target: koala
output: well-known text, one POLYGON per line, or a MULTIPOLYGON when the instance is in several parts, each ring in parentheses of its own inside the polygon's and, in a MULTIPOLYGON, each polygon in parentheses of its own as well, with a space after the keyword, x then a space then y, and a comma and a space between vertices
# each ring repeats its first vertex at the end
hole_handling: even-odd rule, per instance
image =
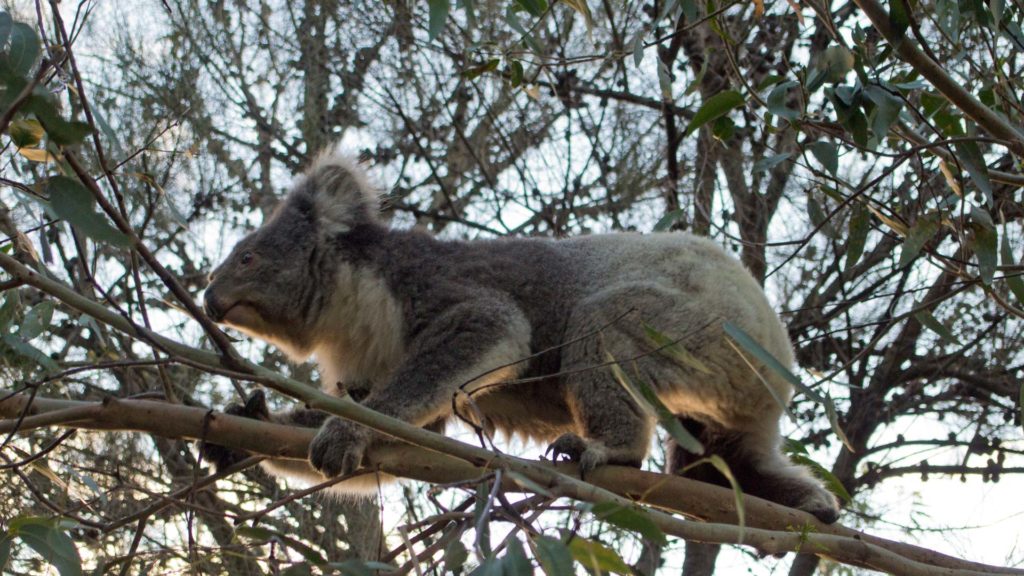
MULTIPOLYGON (((780 451, 779 419, 793 391, 783 378, 733 349, 723 330, 724 321, 737 325, 786 366, 795 361, 786 330, 758 284, 742 265, 710 240, 684 233, 604 234, 567 239, 517 238, 463 241, 443 240, 421 231, 392 229, 378 218, 378 200, 362 169, 339 154, 327 153, 317 159, 262 226, 241 241, 211 275, 203 304, 213 320, 275 345, 297 362, 315 356, 325 391, 337 395, 356 389, 364 406, 414 425, 438 429, 459 416, 485 428, 549 445, 550 452, 578 462, 583 473, 607 463, 639 467, 648 451, 657 421, 621 386, 608 362, 613 358, 630 378, 648 383, 661 401, 713 452, 724 458, 745 492, 811 513, 826 523, 838 519, 839 503, 804 467, 791 463, 780 451), (684 362, 659 352, 648 331, 652 328, 681 345, 698 362, 684 362)), ((362 425, 310 410, 270 414, 261 394, 230 412, 318 429, 306 463, 274 461, 264 464, 271 473, 317 482, 358 470, 366 451, 384 439, 362 425)), ((672 465, 679 469, 695 457, 676 447, 671 450, 672 465)), ((348 480, 333 489, 350 493, 361 488, 348 480)), ((213 451, 211 458, 223 461, 226 453, 213 451)))

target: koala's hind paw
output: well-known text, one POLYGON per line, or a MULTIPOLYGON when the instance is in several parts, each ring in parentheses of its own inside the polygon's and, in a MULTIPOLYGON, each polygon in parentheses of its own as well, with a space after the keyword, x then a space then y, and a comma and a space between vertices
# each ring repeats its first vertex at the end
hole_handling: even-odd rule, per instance
POLYGON ((608 452, 603 443, 592 440, 587 440, 573 433, 566 433, 561 436, 551 443, 544 456, 551 454, 551 461, 557 461, 564 455, 567 460, 578 463, 582 478, 599 466, 606 464, 609 460, 608 452))
POLYGON ((816 487, 816 489, 810 492, 798 503, 794 507, 809 513, 825 524, 832 524, 838 520, 840 513, 839 504, 836 497, 828 490, 822 487, 816 487))
MULTIPOLYGON (((270 416, 264 392, 256 389, 249 397, 244 404, 232 403, 225 407, 224 412, 226 414, 260 420, 269 420, 270 416)), ((230 448, 224 446, 203 442, 199 448, 203 459, 213 464, 218 472, 244 459, 248 456, 247 452, 230 448)))
POLYGON ((350 474, 361 466, 363 456, 370 441, 370 434, 369 430, 352 422, 335 417, 331 417, 326 421, 310 444, 309 453, 310 463, 327 478, 350 474))

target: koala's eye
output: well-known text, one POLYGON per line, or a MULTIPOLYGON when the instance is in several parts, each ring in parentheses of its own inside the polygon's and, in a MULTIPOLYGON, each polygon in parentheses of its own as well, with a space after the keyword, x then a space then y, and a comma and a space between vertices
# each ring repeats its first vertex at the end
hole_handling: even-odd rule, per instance
POLYGON ((253 262, 254 257, 252 252, 246 252, 241 255, 240 261, 240 265, 247 266, 253 262))

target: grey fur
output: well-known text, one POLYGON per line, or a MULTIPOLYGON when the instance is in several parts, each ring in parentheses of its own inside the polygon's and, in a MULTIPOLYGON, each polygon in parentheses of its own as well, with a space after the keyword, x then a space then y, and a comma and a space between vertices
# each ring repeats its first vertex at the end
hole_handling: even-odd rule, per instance
MULTIPOLYGON (((266 224, 241 242, 212 276, 205 299, 212 318, 278 345, 298 361, 315 354, 327 390, 336 394, 339 382, 368 382, 365 406, 422 427, 453 419, 453 404, 463 417, 484 419, 479 425, 543 442, 579 461, 584 470, 606 463, 640 466, 654 431, 654 420, 629 397, 605 364, 610 354, 631 376, 651 384, 670 410, 698 426, 704 441, 743 474, 743 489, 833 521, 839 512, 836 500, 804 468, 791 464, 779 451, 778 419, 793 390, 773 372, 757 365, 758 376, 724 337, 722 322, 728 320, 748 333, 785 365, 794 360, 786 332, 755 280, 737 262, 709 240, 681 233, 596 235, 568 240, 506 239, 464 242, 440 240, 421 232, 389 229, 377 220, 371 192, 358 168, 334 156, 324 156, 303 176, 266 224), (680 363, 655 352, 643 329, 646 324, 678 340, 700 364, 680 363)), ((275 471, 314 480, 356 470, 367 447, 378 440, 370 430, 338 418, 328 418, 310 448, 311 469, 275 471)), ((359 489, 343 482, 341 490, 359 489)))

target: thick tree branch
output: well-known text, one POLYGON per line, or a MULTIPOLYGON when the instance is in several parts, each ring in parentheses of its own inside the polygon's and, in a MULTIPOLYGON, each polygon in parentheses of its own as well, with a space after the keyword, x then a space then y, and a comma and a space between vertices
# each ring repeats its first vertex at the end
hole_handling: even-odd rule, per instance
MULTIPOLYGON (((593 472, 587 484, 572 477, 576 467, 565 463, 556 466, 491 453, 491 460, 474 465, 462 459, 406 445, 391 445, 376 450, 368 457, 370 467, 392 475, 436 483, 452 483, 477 479, 488 470, 503 468, 526 474, 559 495, 591 502, 641 503, 708 521, 704 523, 683 520, 652 509, 651 516, 664 532, 694 541, 751 545, 766 553, 800 550, 849 564, 900 574, 1024 574, 1024 570, 988 566, 955 558, 922 548, 879 538, 836 525, 822 526, 811 515, 746 495, 743 500, 748 522, 745 530, 733 525, 737 519, 731 490, 679 477, 608 465, 593 472)), ((28 394, 0 394, 0 431, 9 432, 29 403, 28 418, 76 410, 83 419, 59 424, 66 427, 111 430, 135 430, 166 437, 200 439, 273 457, 303 460, 316 430, 291 427, 218 413, 209 410, 155 401, 109 398, 95 403, 39 398, 32 400, 28 394)), ((465 451, 461 442, 442 437, 440 444, 455 453, 465 451)))

